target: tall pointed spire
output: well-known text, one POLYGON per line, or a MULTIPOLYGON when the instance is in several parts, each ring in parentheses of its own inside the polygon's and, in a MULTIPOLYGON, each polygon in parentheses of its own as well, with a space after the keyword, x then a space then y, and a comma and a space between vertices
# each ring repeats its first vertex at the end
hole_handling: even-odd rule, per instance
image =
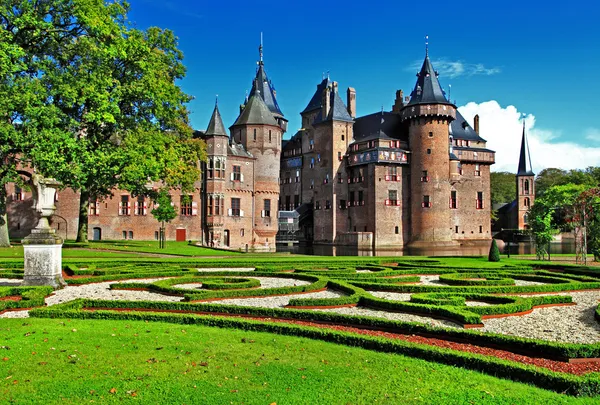
POLYGON ((225 129, 218 107, 218 96, 217 96, 214 109, 205 134, 207 136, 228 136, 225 129))
POLYGON ((255 78, 254 78, 249 96, 251 98, 256 94, 260 96, 271 112, 275 115, 285 120, 277 102, 275 92, 272 83, 268 78, 264 69, 263 50, 263 35, 261 31, 259 50, 259 60, 257 63, 258 66, 255 78))
POLYGON ((421 69, 417 75, 417 81, 414 89, 411 94, 411 98, 408 105, 423 104, 452 104, 447 99, 438 79, 438 72, 434 70, 434 69, 428 55, 428 36, 426 36, 426 55, 421 69))
POLYGON ((530 152, 526 136, 525 124, 525 120, 523 120, 523 125, 522 140, 521 145, 519 162, 517 176, 533 176, 534 174, 532 170, 531 160, 530 156, 530 152))

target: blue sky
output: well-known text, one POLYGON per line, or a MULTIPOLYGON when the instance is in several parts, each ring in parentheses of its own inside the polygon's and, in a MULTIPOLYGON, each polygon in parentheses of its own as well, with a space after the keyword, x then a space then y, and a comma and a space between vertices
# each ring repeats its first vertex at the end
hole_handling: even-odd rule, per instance
MULTIPOLYGON (((600 31, 597 24, 600 6, 592 1, 550 2, 533 1, 381 2, 242 1, 196 2, 177 0, 131 0, 130 20, 140 28, 156 26, 173 30, 179 39, 189 73, 180 85, 196 99, 190 104, 192 124, 197 130, 206 128, 214 103, 215 95, 219 93, 219 107, 227 127, 232 124, 255 73, 260 31, 264 32, 264 56, 266 70, 276 89, 279 104, 290 123, 288 137, 300 126, 299 114, 311 97, 324 72, 328 71, 343 92, 349 86, 356 88, 358 116, 391 108, 397 88, 408 95, 415 82, 415 74, 424 56, 424 37, 428 34, 430 55, 445 90, 452 86, 451 97, 465 114, 478 113, 482 116, 482 135, 500 152, 503 142, 518 143, 519 135, 513 136, 515 122, 505 122, 526 113, 533 143, 540 142, 538 169, 552 165, 552 155, 567 147, 579 150, 564 166, 600 164, 600 122, 596 119, 600 89, 600 31)), ((496 170, 512 164, 508 156, 498 156, 496 170)), ((504 152, 512 154, 512 146, 504 152)), ((536 151, 532 148, 534 163, 536 151)))

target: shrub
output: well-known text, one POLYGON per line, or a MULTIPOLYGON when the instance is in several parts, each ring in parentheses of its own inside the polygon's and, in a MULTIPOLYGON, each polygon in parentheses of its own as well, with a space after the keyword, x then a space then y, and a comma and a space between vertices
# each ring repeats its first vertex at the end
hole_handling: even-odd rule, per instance
POLYGON ((500 260, 500 253, 495 239, 492 239, 492 241, 488 257, 488 261, 493 262, 499 262, 500 260))

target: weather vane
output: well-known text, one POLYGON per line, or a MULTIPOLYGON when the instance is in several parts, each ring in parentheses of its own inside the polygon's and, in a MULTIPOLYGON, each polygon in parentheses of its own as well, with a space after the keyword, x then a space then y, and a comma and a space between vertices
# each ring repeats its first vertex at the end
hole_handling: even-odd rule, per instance
POLYGON ((428 55, 428 43, 429 45, 428 38, 429 38, 427 34, 425 38, 426 55, 427 57, 428 55))

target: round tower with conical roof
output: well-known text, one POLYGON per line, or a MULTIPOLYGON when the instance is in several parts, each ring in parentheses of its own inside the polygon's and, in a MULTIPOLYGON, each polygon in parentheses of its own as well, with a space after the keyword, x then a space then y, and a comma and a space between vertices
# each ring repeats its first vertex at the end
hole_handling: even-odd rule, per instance
POLYGON ((408 125, 409 135, 411 182, 411 236, 409 245, 415 247, 436 245, 454 245, 449 203, 451 187, 449 143, 449 123, 456 118, 456 107, 447 100, 438 80, 438 74, 433 68, 427 52, 421 69, 417 75, 417 81, 408 104, 401 111, 402 120, 408 125))

